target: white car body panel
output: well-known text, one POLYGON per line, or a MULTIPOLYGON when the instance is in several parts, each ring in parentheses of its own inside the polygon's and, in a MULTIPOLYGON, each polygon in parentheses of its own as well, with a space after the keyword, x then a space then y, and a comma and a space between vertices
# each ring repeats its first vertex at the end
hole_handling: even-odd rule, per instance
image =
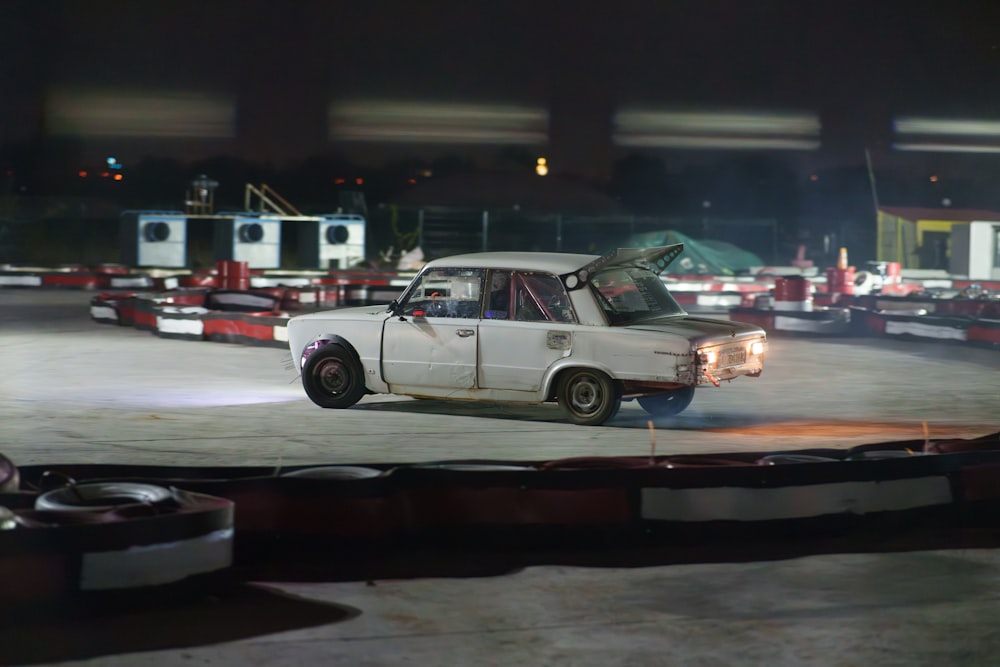
POLYGON ((503 320, 483 320, 480 326, 479 367, 479 387, 486 389, 511 389, 520 391, 541 392, 546 372, 557 360, 571 356, 575 330, 581 328, 577 325, 549 322, 522 322, 503 320))
POLYGON ((473 389, 476 384, 478 348, 477 330, 480 320, 461 318, 415 318, 405 319, 392 317, 385 321, 383 330, 382 369, 383 378, 391 393, 399 393, 400 387, 445 387, 457 389, 473 389))

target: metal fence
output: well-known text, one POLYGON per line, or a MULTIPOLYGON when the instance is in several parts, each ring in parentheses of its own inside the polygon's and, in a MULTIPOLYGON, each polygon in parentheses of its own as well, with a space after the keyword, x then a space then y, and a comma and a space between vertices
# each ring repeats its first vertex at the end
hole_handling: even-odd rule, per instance
POLYGON ((554 213, 539 214, 510 210, 493 210, 428 207, 416 209, 398 209, 385 207, 371 213, 369 254, 389 247, 397 251, 419 245, 427 259, 470 252, 503 251, 543 251, 597 253, 622 245, 633 235, 668 230, 679 232, 697 240, 724 241, 756 254, 767 263, 773 263, 779 256, 778 224, 775 219, 746 219, 691 217, 589 216, 554 213))

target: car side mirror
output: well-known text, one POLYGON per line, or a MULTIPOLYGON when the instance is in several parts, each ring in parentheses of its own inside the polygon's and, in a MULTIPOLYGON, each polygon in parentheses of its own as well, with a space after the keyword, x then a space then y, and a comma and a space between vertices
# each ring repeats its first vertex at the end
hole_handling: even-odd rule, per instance
POLYGON ((394 316, 398 316, 401 320, 405 319, 403 315, 403 310, 401 306, 398 301, 394 299, 388 305, 387 310, 394 316))

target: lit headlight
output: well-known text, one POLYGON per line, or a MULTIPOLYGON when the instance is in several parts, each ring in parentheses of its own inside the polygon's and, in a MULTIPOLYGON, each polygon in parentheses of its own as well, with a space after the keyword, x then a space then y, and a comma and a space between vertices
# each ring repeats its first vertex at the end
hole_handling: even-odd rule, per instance
POLYGON ((699 354, 700 354, 700 359, 703 364, 710 365, 715 364, 717 360, 717 352, 714 350, 701 350, 699 354))
POLYGON ((754 355, 759 355, 763 353, 764 349, 764 343, 761 341, 755 341, 750 346, 750 353, 754 355))

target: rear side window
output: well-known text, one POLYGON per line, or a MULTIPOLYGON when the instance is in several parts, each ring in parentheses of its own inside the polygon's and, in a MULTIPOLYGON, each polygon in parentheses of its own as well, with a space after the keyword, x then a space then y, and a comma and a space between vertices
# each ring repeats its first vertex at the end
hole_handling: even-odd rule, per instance
POLYGON ((636 267, 615 267, 598 273, 591 280, 591 284, 596 291, 602 308, 612 325, 625 325, 645 320, 668 316, 682 315, 686 313, 674 299, 658 275, 648 269, 636 267))
POLYGON ((494 271, 492 274, 490 295, 485 312, 485 319, 576 323, 577 319, 562 283, 555 275, 536 272, 522 272, 494 271))

